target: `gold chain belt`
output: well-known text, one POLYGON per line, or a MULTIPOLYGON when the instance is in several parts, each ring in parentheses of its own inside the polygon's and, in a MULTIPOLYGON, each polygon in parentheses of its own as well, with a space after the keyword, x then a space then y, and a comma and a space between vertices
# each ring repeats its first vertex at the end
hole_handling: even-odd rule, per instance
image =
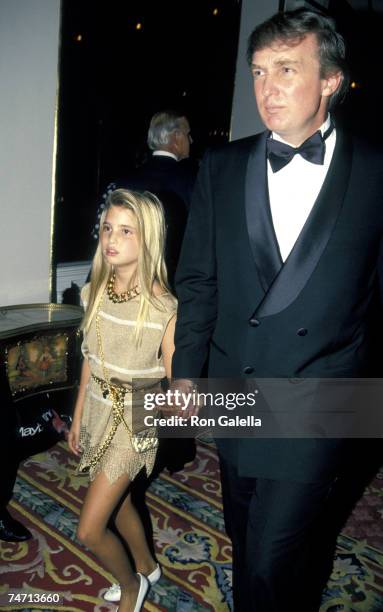
POLYGON ((158 446, 158 440, 155 434, 155 429, 152 428, 135 433, 134 434, 127 424, 124 417, 124 404, 125 394, 132 392, 121 385, 112 384, 92 374, 92 379, 100 386, 104 399, 109 397, 112 403, 112 408, 113 424, 104 441, 98 449, 89 463, 90 467, 95 467, 108 449, 121 422, 123 423, 128 433, 134 451, 138 453, 143 453, 150 450, 155 450, 158 446))
POLYGON ((112 441, 119 425, 123 422, 132 440, 133 439, 132 432, 125 421, 123 412, 124 410, 124 402, 125 396, 128 390, 121 385, 112 384, 92 374, 91 375, 92 379, 100 386, 104 400, 109 396, 112 403, 112 408, 113 424, 104 441, 98 449, 93 457, 90 461, 90 466, 94 468, 104 455, 112 441))

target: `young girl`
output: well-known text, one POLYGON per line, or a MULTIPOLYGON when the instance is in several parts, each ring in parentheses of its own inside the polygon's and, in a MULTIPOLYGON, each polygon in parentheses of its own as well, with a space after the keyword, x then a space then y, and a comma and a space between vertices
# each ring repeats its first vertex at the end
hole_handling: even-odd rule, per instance
POLYGON ((118 581, 121 592, 119 612, 140 612, 149 587, 159 579, 162 572, 149 551, 142 523, 131 501, 129 485, 143 468, 149 476, 155 460, 157 439, 152 435, 145 441, 132 435, 132 378, 161 380, 165 376, 170 377, 171 360, 174 349, 174 335, 176 300, 169 292, 163 257, 165 230, 162 205, 156 197, 147 192, 141 194, 119 189, 110 194, 106 208, 101 218, 99 242, 92 266, 91 282, 83 288, 82 295, 85 311, 83 323, 84 339, 82 350, 85 358, 83 364, 78 396, 68 440, 71 451, 82 458, 78 470, 89 471, 90 483, 80 517, 77 534, 79 539, 96 554, 118 581), (115 523, 118 531, 130 549, 137 573, 132 569, 122 542, 108 527, 108 521, 116 508, 115 523))

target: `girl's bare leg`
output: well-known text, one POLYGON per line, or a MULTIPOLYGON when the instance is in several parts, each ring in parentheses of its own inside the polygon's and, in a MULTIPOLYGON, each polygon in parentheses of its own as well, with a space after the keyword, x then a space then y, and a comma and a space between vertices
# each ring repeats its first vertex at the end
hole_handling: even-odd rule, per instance
POLYGON ((149 549, 146 538, 144 528, 138 513, 132 502, 130 492, 125 498, 118 511, 115 518, 115 524, 120 534, 128 544, 136 566, 137 571, 147 576, 156 568, 156 563, 149 549))
POLYGON ((77 533, 79 540, 95 553, 105 566, 119 582, 121 587, 121 598, 119 612, 133 612, 139 589, 139 580, 132 568, 124 548, 118 537, 107 528, 108 521, 113 511, 129 484, 129 477, 124 475, 111 485, 104 473, 100 473, 90 484, 81 513, 77 533))

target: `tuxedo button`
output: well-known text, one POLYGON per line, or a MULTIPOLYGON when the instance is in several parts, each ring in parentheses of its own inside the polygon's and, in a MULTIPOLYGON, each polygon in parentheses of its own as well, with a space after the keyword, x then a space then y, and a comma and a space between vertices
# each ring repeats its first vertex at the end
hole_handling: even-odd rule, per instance
POLYGON ((260 321, 258 319, 254 318, 250 318, 249 322, 250 326, 255 327, 259 326, 260 325, 260 321))
POLYGON ((305 328, 300 328, 299 330, 298 328, 297 334, 300 336, 306 336, 308 332, 309 331, 305 328))
POLYGON ((250 366, 247 366, 243 369, 243 373, 248 374, 252 374, 254 372, 254 368, 250 366))

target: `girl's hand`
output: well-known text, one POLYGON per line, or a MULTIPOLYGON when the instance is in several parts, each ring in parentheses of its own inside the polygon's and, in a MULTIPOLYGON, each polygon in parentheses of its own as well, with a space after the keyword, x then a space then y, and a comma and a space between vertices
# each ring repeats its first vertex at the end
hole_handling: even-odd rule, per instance
POLYGON ((80 433, 80 423, 73 421, 68 434, 68 440, 67 438, 69 448, 71 452, 77 456, 80 456, 81 450, 79 443, 80 433))

